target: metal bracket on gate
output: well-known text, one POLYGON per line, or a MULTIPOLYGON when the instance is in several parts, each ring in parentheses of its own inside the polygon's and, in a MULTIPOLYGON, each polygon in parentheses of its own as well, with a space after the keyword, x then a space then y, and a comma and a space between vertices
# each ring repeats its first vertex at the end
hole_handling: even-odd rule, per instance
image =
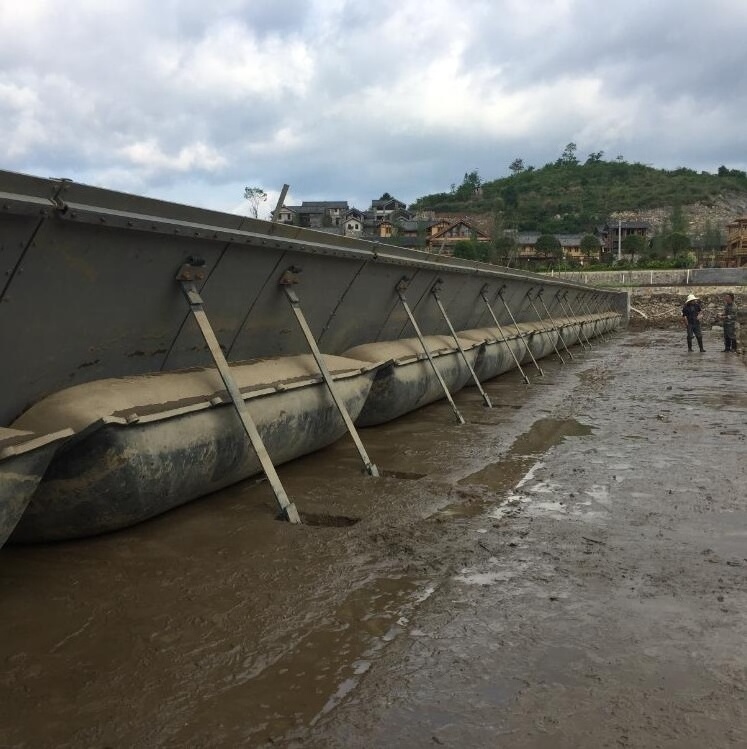
POLYGON ((544 301, 543 295, 544 287, 541 287, 537 293, 536 296, 540 301, 554 329, 558 330, 558 336, 566 352, 572 361, 575 358, 571 352, 565 342, 561 328, 554 320, 550 311, 544 301))
MULTIPOLYGON (((577 317, 570 304, 567 300, 567 290, 561 294, 558 290, 556 296, 565 314, 569 314, 570 313, 569 318, 576 319, 577 317)), ((587 344, 590 349, 592 346, 584 330, 584 320, 579 320, 579 333, 577 337, 577 341, 584 349, 587 344)))
POLYGON ((544 377, 544 372, 537 362, 533 354, 526 338, 519 327, 515 318, 503 296, 503 291, 506 287, 505 283, 498 291, 498 297, 502 300, 503 305, 510 317, 519 337, 523 342, 526 350, 538 371, 540 376, 544 377))
POLYGON ((456 405, 450 392, 441 374, 438 369, 428 348, 418 325, 406 300, 405 293, 409 286, 409 280, 407 276, 403 276, 397 284, 395 289, 411 324, 420 342, 424 352, 445 395, 459 424, 464 424, 465 421, 456 405))
POLYGON ((342 398, 337 391, 337 387, 328 368, 303 312, 297 295, 291 286, 299 283, 298 275, 302 270, 292 265, 281 276, 278 282, 283 289, 294 314, 331 396, 355 445, 366 472, 373 477, 379 477, 379 472, 377 467, 371 460, 356 429, 352 419, 342 398))
POLYGON ((527 291, 526 296, 529 301, 532 308, 537 316, 538 322, 540 323, 543 332, 547 333, 553 346, 555 352, 563 365, 565 361, 557 347, 552 335, 553 328, 548 331, 543 319, 532 299, 531 295, 532 287, 527 291))
MULTIPOLYGON (((597 310, 599 314, 605 314, 602 308, 604 303, 604 297, 599 294, 595 294, 593 298, 598 298, 599 300, 596 306, 597 310)), ((606 341, 611 340, 615 330, 612 330, 608 338, 604 339, 606 341)), ((604 327, 605 319, 602 322, 602 332, 604 332, 604 327)))
MULTIPOLYGON (((599 320, 592 320, 593 329, 594 333, 601 338, 603 342, 607 342, 607 339, 603 336, 603 331, 599 330, 599 320)), ((581 302, 586 308, 586 313, 592 317, 596 314, 592 311, 590 306, 583 296, 581 302)))
POLYGON ((203 280, 205 276, 203 259, 191 259, 181 267, 176 277, 188 302, 193 316, 199 328, 248 438, 274 493, 282 514, 290 523, 300 523, 301 520, 297 509, 287 496, 278 475, 257 428, 249 413, 248 409, 205 312, 202 298, 197 289, 195 282, 203 280))
POLYGON ((437 279, 430 292, 434 298, 454 340, 475 384, 487 407, 492 409, 492 404, 489 397, 483 388, 473 368, 468 359, 440 298, 440 292, 442 284, 441 279, 437 279))
POLYGON ((480 291, 480 295, 484 302, 507 348, 526 384, 529 385, 530 381, 528 377, 522 368, 520 363, 509 343, 507 338, 494 312, 486 294, 488 288, 488 284, 485 284, 480 291))

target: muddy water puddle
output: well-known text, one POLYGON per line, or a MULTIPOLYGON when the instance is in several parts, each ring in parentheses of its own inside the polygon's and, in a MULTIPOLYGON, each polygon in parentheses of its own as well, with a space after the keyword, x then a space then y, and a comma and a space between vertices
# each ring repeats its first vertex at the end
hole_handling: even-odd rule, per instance
MULTIPOLYGON (((592 428, 573 419, 561 419, 543 418, 534 422, 528 431, 518 437, 513 443, 503 458, 459 480, 460 487, 483 487, 487 490, 481 493, 477 491, 471 495, 476 501, 454 503, 436 512, 436 517, 471 517, 481 514, 498 501, 505 500, 509 496, 511 491, 525 483, 540 464, 540 457, 552 448, 569 438, 590 436, 593 432, 592 428)), ((495 517, 503 517, 505 513, 500 511, 495 517)))

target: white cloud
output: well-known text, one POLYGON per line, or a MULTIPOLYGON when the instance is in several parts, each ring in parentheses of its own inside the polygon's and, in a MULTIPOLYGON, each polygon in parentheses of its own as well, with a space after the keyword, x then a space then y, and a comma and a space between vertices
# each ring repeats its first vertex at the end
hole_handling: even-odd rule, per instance
POLYGON ((197 171, 215 171, 226 165, 226 158, 213 148, 201 142, 195 142, 180 148, 175 154, 169 154, 164 151, 154 138, 130 144, 121 148, 121 153, 132 165, 148 172, 161 170, 178 172, 197 171))
POLYGON ((296 38, 285 39, 275 36, 261 40, 235 20, 209 29, 203 38, 191 47, 173 47, 165 53, 172 71, 165 77, 178 86, 182 86, 199 95, 239 100, 247 96, 262 96, 270 98, 303 94, 313 76, 313 58, 304 42, 296 38))

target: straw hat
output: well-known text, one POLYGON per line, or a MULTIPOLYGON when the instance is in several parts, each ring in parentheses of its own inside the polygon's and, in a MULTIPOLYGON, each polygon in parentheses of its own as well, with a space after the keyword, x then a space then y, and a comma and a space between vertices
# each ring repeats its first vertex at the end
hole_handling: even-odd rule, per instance
POLYGON ((697 301, 700 299, 695 295, 691 293, 687 296, 686 300, 686 304, 692 301, 697 301))

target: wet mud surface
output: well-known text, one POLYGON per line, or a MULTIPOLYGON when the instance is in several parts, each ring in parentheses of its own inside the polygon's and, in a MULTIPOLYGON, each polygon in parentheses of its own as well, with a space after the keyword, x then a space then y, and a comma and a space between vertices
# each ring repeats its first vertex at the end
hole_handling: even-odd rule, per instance
POLYGON ((126 531, 72 543, 0 550, 0 746, 17 747, 626 747, 737 747, 747 745, 747 459, 747 371, 740 358, 718 353, 715 338, 705 354, 687 353, 680 331, 648 330, 617 335, 564 365, 543 359, 544 379, 529 370, 532 386, 512 372, 486 384, 495 409, 485 409, 475 388, 464 390, 455 398, 469 424, 456 427, 448 404, 440 403, 360 435, 384 476, 374 480, 362 474, 357 453, 349 439, 279 469, 282 482, 308 522, 299 528, 275 520, 275 503, 266 482, 246 482, 126 531))

